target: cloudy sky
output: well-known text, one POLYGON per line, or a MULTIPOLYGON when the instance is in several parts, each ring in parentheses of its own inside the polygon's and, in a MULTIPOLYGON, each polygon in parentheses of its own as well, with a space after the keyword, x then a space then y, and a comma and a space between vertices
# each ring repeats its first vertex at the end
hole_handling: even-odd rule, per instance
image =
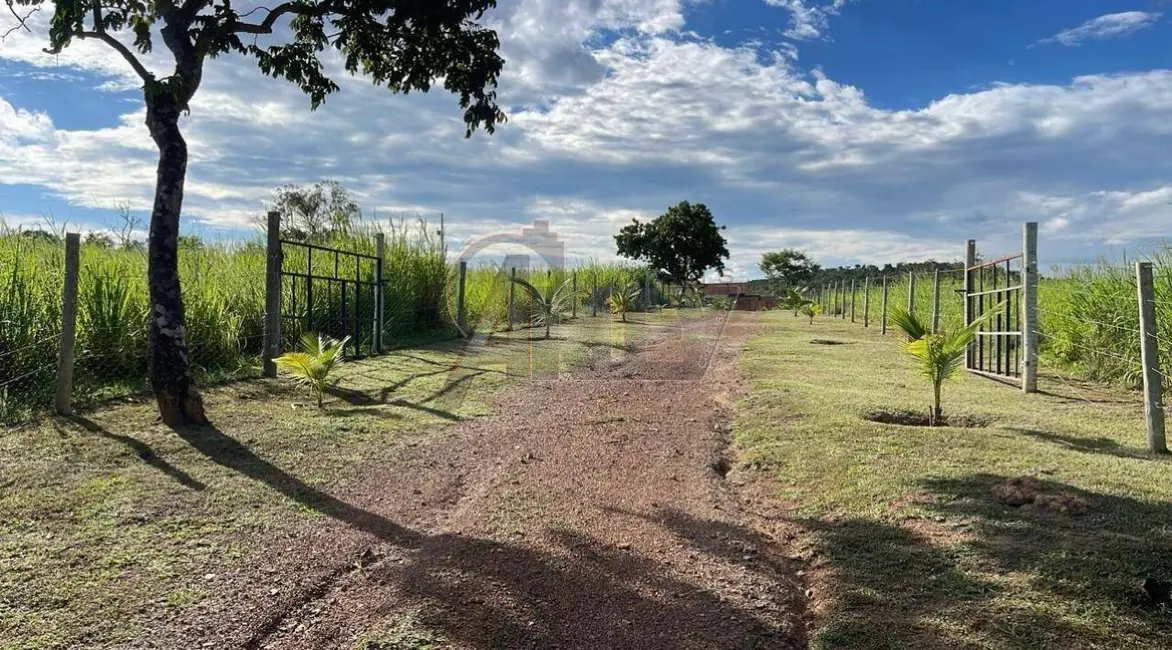
MULTIPOLYGON (((499 30, 506 65, 501 92, 510 120, 494 134, 465 139, 456 99, 438 92, 399 98, 353 77, 315 113, 294 86, 264 77, 248 59, 230 57, 209 61, 201 89, 183 123, 191 154, 183 228, 212 237, 246 237, 276 185, 335 179, 355 191, 368 214, 444 216, 455 245, 546 218, 578 257, 612 258, 614 232, 633 217, 651 218, 680 200, 706 203, 728 231, 734 275, 752 278, 761 251, 782 247, 804 248, 825 263, 878 263, 910 259, 959 257, 965 237, 977 238, 984 252, 1001 255, 1019 246, 1021 221, 1040 221, 1042 263, 1065 262, 1140 249, 1172 234, 1172 19, 1154 0, 503 0, 486 20, 499 30)), ((13 32, 0 45, 0 212, 10 225, 39 223, 47 214, 80 230, 105 226, 124 204, 145 217, 150 203, 156 154, 145 128, 137 80, 116 53, 97 42, 79 42, 57 57, 44 54, 46 10, 29 21, 34 33, 13 32)), ((13 23, 3 15, 0 34, 13 23)))

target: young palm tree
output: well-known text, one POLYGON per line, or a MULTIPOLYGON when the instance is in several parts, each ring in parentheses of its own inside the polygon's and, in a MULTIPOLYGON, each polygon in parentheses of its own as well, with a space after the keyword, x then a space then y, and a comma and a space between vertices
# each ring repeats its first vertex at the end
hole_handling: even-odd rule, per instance
POLYGON ((612 314, 619 314, 623 323, 627 322, 626 313, 632 310, 640 295, 638 288, 632 288, 628 282, 623 282, 613 288, 607 302, 612 314))
POLYGON ((301 339, 301 350, 294 352, 289 352, 273 360, 277 366, 293 373, 297 378, 298 383, 310 386, 316 395, 319 409, 323 408, 323 398, 326 388, 330 385, 329 376, 332 371, 341 360, 344 348, 351 337, 346 336, 339 341, 320 334, 304 333, 301 339))
POLYGON ((787 295, 780 301, 779 306, 786 309, 792 309, 795 317, 802 313, 806 313, 804 308, 809 305, 814 305, 813 301, 809 300, 803 296, 801 292, 791 288, 787 290, 787 295))
POLYGON ((552 283, 546 290, 542 290, 522 278, 512 278, 513 282, 522 287, 532 298, 534 310, 531 321, 535 326, 544 326, 546 339, 551 338, 550 328, 553 322, 558 321, 569 311, 573 297, 572 281, 568 280, 555 287, 552 283))
POLYGON ((799 309, 800 313, 809 317, 809 321, 811 325, 813 324, 815 317, 823 311, 822 305, 815 303, 811 301, 807 301, 807 303, 802 305, 799 309))
POLYGON ((918 361, 922 375, 933 384, 933 399, 929 420, 930 425, 935 426, 942 422, 941 393, 943 382, 954 375, 963 365, 968 346, 973 340, 980 325, 1002 308, 999 306, 986 314, 979 320, 960 330, 933 333, 913 314, 901 308, 895 308, 892 317, 893 323, 908 337, 903 348, 918 361))

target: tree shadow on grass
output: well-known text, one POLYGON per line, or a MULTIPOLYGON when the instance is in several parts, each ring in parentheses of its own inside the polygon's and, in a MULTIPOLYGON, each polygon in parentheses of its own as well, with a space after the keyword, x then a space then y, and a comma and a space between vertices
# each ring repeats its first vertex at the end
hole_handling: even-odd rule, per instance
POLYGON ((126 446, 140 459, 150 466, 165 474, 187 488, 198 491, 206 489, 206 485, 159 457, 147 443, 132 437, 112 432, 92 420, 79 415, 65 416, 66 421, 74 423, 87 431, 126 446))
POLYGON ((1155 459, 1142 449, 1126 447, 1120 444, 1116 440, 1105 437, 1096 438, 1075 436, 1037 429, 1008 427, 1007 431, 1024 435, 1071 450, 1086 453, 1102 454, 1131 459, 1155 459))
POLYGON ((966 477, 928 480, 921 486, 931 497, 928 508, 938 513, 938 519, 912 519, 901 523, 863 518, 805 520, 838 594, 819 638, 825 648, 1033 648, 1172 647, 1172 616, 1145 603, 1139 586, 1147 575, 1166 579, 1172 575, 1167 526, 1172 514, 1170 505, 1094 493, 1051 481, 1036 481, 1045 497, 1032 504, 1014 508, 995 500, 992 488, 1009 477, 977 474, 966 477), (1069 514, 1063 504, 1080 504, 1083 514, 1069 514))

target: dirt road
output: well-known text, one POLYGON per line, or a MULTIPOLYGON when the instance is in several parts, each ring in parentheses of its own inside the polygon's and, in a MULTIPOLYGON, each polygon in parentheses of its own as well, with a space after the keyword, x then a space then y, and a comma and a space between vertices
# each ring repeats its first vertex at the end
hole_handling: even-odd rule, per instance
MULTIPOLYGON (((327 493, 271 467, 260 477, 324 515, 313 525, 287 531, 212 581, 211 595, 184 618, 142 640, 141 647, 290 648, 353 648, 362 639, 384 639, 407 618, 452 648, 695 649, 806 648, 804 588, 783 549, 759 533, 741 507, 742 498, 726 480, 729 408, 744 388, 733 363, 752 324, 751 314, 735 313, 728 319, 718 315, 669 327, 617 361, 606 357, 570 377, 531 380, 500 395, 492 415, 456 424, 428 440, 404 445, 391 462, 379 463, 341 489, 327 493)), ((374 644, 369 647, 432 647, 374 644)))

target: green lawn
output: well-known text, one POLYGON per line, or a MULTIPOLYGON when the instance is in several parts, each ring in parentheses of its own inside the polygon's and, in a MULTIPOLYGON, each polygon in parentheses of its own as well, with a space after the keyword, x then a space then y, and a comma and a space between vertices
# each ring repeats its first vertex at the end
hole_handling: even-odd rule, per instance
POLYGON ((818 615, 815 648, 1172 648, 1172 611, 1144 606, 1138 599, 1145 576, 1172 580, 1172 462, 1146 456, 1142 406, 1135 396, 1044 378, 1041 387, 1052 394, 1030 395, 990 380, 968 375, 945 384, 944 412, 988 420, 986 428, 921 428, 872 423, 861 416, 875 409, 927 409, 931 394, 891 335, 825 317, 812 324, 778 311, 761 318, 769 332, 751 341, 741 363, 753 379, 753 390, 738 408, 734 432, 742 466, 772 479, 800 533, 802 555, 810 560, 811 606, 818 615), (1034 477, 1028 487, 1041 495, 1031 504, 1013 508, 994 498, 994 485, 1022 476, 1034 477), (845 345, 812 345, 815 338, 843 341, 845 345))
POLYGON ((554 327, 553 341, 528 341, 542 332, 524 329, 496 335, 491 343, 464 350, 459 341, 402 350, 383 356, 348 362, 340 368, 340 385, 320 412, 309 394, 285 380, 240 382, 203 391, 215 427, 177 433, 156 423, 153 402, 143 399, 110 404, 70 419, 46 418, 0 432, 0 650, 109 647, 127 643, 153 619, 163 619, 205 597, 203 575, 224 570, 260 537, 347 506, 329 495, 330 487, 353 476, 363 462, 376 462, 402 440, 434 433, 441 425, 488 412, 491 395, 514 380, 566 371, 590 358, 618 354, 639 337, 661 331, 679 316, 669 312, 655 315, 633 314, 631 319, 654 323, 623 325, 604 315, 554 327))

